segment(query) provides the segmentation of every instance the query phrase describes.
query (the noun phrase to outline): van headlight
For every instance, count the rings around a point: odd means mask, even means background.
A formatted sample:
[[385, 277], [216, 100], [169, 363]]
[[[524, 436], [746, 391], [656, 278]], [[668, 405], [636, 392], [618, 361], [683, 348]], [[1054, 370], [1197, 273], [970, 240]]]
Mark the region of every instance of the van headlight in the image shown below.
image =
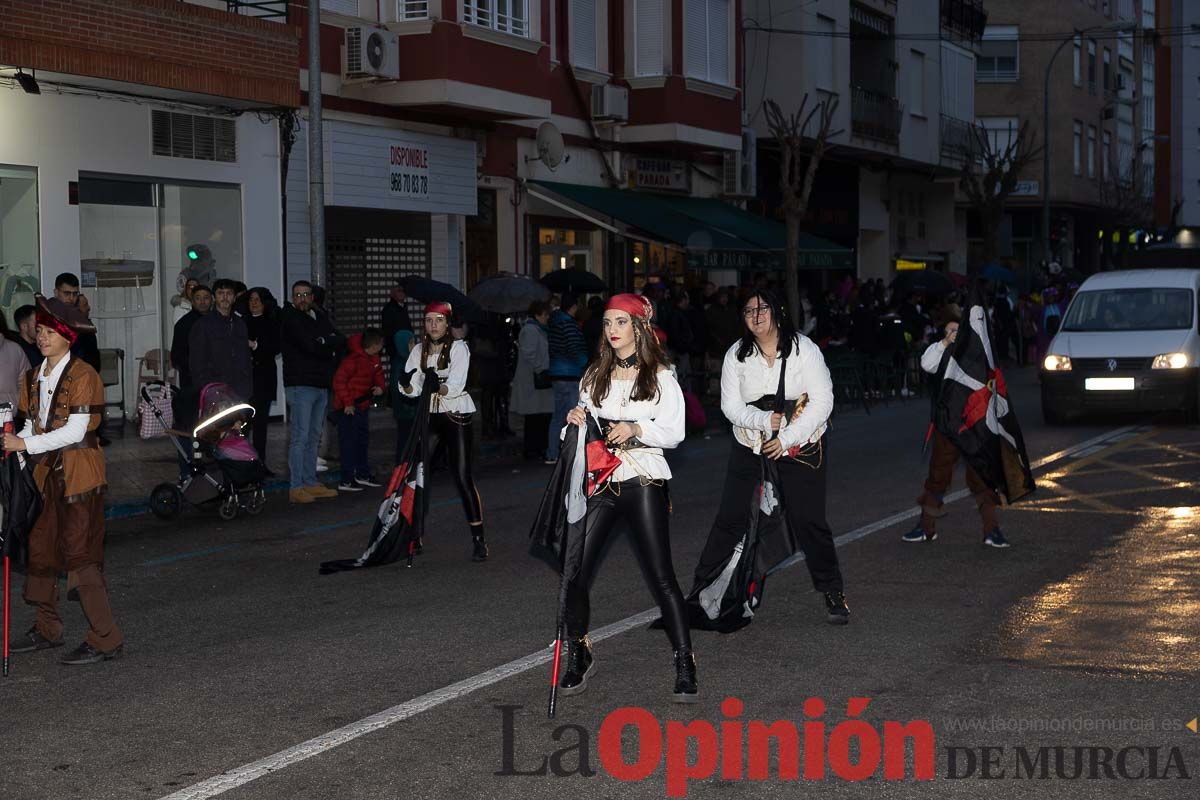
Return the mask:
[[1070, 371], [1072, 366], [1070, 357], [1061, 355], [1050, 354], [1045, 357], [1043, 364], [1043, 368], [1047, 371]]
[[1161, 354], [1154, 357], [1152, 364], [1152, 369], [1181, 369], [1186, 368], [1189, 364], [1189, 359], [1186, 353], [1177, 352], [1175, 353]]

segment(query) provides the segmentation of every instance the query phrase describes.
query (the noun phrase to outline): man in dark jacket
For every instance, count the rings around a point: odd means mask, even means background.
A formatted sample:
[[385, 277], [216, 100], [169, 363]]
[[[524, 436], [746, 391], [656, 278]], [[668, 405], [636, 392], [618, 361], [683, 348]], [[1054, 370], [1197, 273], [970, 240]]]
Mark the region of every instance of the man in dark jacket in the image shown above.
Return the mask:
[[286, 401], [288, 406], [289, 438], [288, 458], [290, 477], [289, 500], [294, 503], [309, 503], [318, 497], [336, 497], [338, 493], [318, 483], [316, 476], [317, 451], [324, 422], [332, 380], [343, 341], [324, 312], [315, 307], [313, 285], [306, 281], [297, 281], [292, 287], [292, 304], [281, 311], [281, 346]]
[[552, 463], [558, 459], [561, 444], [560, 433], [570, 410], [578, 404], [579, 396], [578, 385], [587, 363], [587, 346], [576, 318], [579, 309], [577, 297], [569, 293], [563, 293], [560, 308], [554, 311], [549, 321], [549, 376], [552, 382], [555, 404], [549, 432], [549, 445], [545, 461]]
[[190, 368], [190, 350], [189, 335], [192, 328], [200, 318], [210, 311], [213, 301], [212, 291], [208, 286], [198, 285], [193, 290], [191, 301], [192, 308], [175, 323], [171, 347], [171, 361], [179, 374], [179, 385], [181, 389], [190, 389], [192, 385], [192, 374]]
[[241, 399], [249, 401], [253, 391], [251, 357], [246, 324], [239, 314], [232, 311], [236, 296], [236, 288], [233, 280], [221, 279], [214, 283], [214, 309], [198, 319], [189, 332], [189, 365], [194, 386], [201, 387], [214, 382], [229, 384]]
[[[392, 288], [389, 301], [383, 308], [381, 314], [381, 325], [383, 332], [385, 349], [391, 361], [396, 363], [397, 355], [395, 343], [395, 334], [401, 330], [413, 331], [411, 320], [406, 306], [407, 296], [403, 287], [399, 285]], [[407, 352], [400, 357], [399, 364], [403, 364], [407, 357]]]

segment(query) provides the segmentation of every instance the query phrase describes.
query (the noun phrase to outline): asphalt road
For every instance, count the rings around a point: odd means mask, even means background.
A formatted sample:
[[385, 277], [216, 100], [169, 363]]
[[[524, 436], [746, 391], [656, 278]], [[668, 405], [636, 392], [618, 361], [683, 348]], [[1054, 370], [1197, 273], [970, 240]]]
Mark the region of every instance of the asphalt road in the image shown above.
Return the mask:
[[[358, 554], [378, 496], [343, 497], [293, 509], [274, 496], [262, 517], [223, 523], [211, 512], [193, 512], [171, 526], [146, 517], [111, 524], [107, 567], [115, 612], [128, 640], [124, 658], [89, 668], [61, 668], [58, 651], [14, 657], [12, 676], [0, 682], [0, 799], [147, 798], [299, 798], [659, 797], [685, 789], [690, 797], [779, 796], [808, 792], [834, 797], [1200, 797], [1200, 736], [1182, 726], [1200, 713], [1196, 687], [1200, 611], [1200, 430], [1173, 422], [1123, 418], [1053, 429], [1042, 426], [1031, 374], [1009, 378], [1033, 460], [1054, 459], [1036, 472], [1041, 488], [1033, 499], [1000, 512], [1011, 550], [984, 549], [969, 499], [953, 503], [934, 544], [901, 543], [926, 469], [918, 449], [928, 411], [924, 401], [839, 415], [831, 435], [829, 511], [840, 549], [853, 621], [845, 629], [828, 626], [802, 563], [772, 577], [755, 624], [735, 635], [696, 634], [702, 702], [689, 708], [668, 703], [673, 674], [665, 636], [629, 619], [654, 605], [624, 537], [612, 548], [592, 596], [598, 670], [586, 694], [562, 700], [556, 721], [545, 717], [548, 643], [553, 636], [556, 575], [526, 554], [527, 527], [550, 468], [491, 468], [479, 475], [493, 557], [485, 564], [469, 563], [469, 535], [447, 475], [437, 475], [432, 530], [416, 564], [319, 577], [319, 561]], [[707, 779], [684, 781], [682, 764], [704, 773], [709, 744], [698, 724], [690, 747], [672, 720], [713, 724], [732, 755], [746, 720], [825, 722], [825, 780], [781, 780], [787, 759], [769, 758], [769, 780], [751, 782], [733, 760]], [[730, 439], [689, 440], [671, 459], [675, 564], [685, 588], [715, 511]], [[885, 733], [885, 722], [929, 721], [934, 739], [934, 781], [914, 780], [915, 744], [909, 743], [905, 779], [885, 779], [882, 765], [861, 782], [840, 776], [847, 702], [869, 697], [861, 727]], [[641, 707], [656, 718], [671, 739], [661, 763], [652, 760], [650, 727], [639, 751], [631, 728], [602, 756], [602, 722], [620, 707]], [[507, 772], [536, 772], [544, 757], [567, 747], [551, 766], [593, 776], [518, 775]], [[619, 780], [618, 752], [631, 765], [645, 756], [645, 780]], [[79, 609], [66, 605], [69, 646], [83, 635]], [[1034, 760], [1043, 748], [1032, 779], [1014, 777], [1023, 754]], [[720, 702], [740, 698], [745, 710], [727, 718]], [[824, 748], [805, 731], [805, 759]], [[25, 629], [29, 612], [18, 606], [13, 628]], [[1082, 776], [1072, 779], [1076, 747], [1082, 748]], [[1141, 769], [1166, 779], [1123, 779]], [[851, 762], [871, 752], [854, 740]], [[823, 714], [804, 704], [811, 697], [825, 701]]]

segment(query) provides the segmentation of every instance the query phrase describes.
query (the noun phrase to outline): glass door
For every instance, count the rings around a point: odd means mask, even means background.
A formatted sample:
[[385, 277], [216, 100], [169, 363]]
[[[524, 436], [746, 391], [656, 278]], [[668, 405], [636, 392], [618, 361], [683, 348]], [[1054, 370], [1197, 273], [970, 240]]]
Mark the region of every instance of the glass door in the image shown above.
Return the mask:
[[36, 169], [0, 165], [0, 306], [10, 327], [15, 328], [14, 313], [20, 306], [33, 303], [35, 293], [40, 291], [39, 229]]

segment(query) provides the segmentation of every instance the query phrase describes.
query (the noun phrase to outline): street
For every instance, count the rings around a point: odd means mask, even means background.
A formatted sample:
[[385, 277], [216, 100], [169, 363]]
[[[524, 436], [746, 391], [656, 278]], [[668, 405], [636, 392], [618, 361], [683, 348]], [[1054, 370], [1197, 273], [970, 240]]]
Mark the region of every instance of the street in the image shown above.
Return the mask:
[[[809, 792], [850, 799], [870, 790], [889, 797], [1190, 797], [1200, 769], [1200, 736], [1184, 726], [1200, 713], [1195, 689], [1200, 610], [1200, 431], [1172, 419], [1117, 418], [1053, 428], [1042, 425], [1034, 372], [1014, 370], [1009, 382], [1040, 488], [1032, 498], [999, 512], [1011, 549], [983, 548], [973, 503], [956, 495], [933, 543], [903, 544], [899, 536], [913, 526], [925, 468], [919, 449], [929, 412], [925, 398], [835, 416], [830, 441], [829, 513], [847, 581], [851, 625], [830, 627], [802, 563], [773, 575], [755, 623], [735, 634], [695, 633], [701, 700], [693, 707], [670, 704], [671, 650], [662, 631], [646, 629], [653, 603], [625, 538], [618, 536], [591, 594], [597, 670], [585, 694], [560, 698], [556, 720], [545, 713], [558, 577], [527, 553], [528, 526], [551, 467], [496, 464], [479, 470], [492, 558], [471, 564], [468, 532], [448, 474], [436, 473], [431, 529], [416, 563], [319, 577], [318, 562], [359, 553], [380, 495], [370, 492], [297, 508], [273, 494], [263, 515], [223, 524], [212, 511], [192, 511], [171, 525], [146, 516], [110, 522], [106, 569], [115, 613], [128, 641], [122, 658], [89, 668], [62, 668], [59, 650], [13, 657], [12, 675], [0, 684], [0, 797], [21, 800], [76, 798], [260, 798], [643, 797], [780, 796]], [[765, 781], [721, 775], [687, 781], [661, 763], [642, 781], [617, 780], [598, 749], [602, 721], [620, 706], [642, 706], [661, 722], [703, 720], [720, 729], [725, 697], [742, 700], [741, 720], [813, 720], [809, 697], [824, 700], [827, 733], [846, 719], [849, 698], [870, 698], [860, 717], [882, 733], [885, 721], [928, 720], [936, 737], [933, 783], [915, 779], [911, 747], [904, 779], [885, 780], [882, 764], [861, 787], [826, 767], [823, 780], [783, 781], [777, 754]], [[716, 509], [730, 438], [690, 438], [671, 455], [674, 565], [685, 592]], [[85, 623], [74, 604], [66, 604], [67, 646], [82, 636]], [[1044, 747], [1049, 775], [1013, 772]], [[626, 766], [639, 760], [631, 727], [623, 740]], [[544, 758], [565, 747], [546, 775], [534, 775]], [[16, 606], [13, 629], [28, 626], [28, 610]]]

